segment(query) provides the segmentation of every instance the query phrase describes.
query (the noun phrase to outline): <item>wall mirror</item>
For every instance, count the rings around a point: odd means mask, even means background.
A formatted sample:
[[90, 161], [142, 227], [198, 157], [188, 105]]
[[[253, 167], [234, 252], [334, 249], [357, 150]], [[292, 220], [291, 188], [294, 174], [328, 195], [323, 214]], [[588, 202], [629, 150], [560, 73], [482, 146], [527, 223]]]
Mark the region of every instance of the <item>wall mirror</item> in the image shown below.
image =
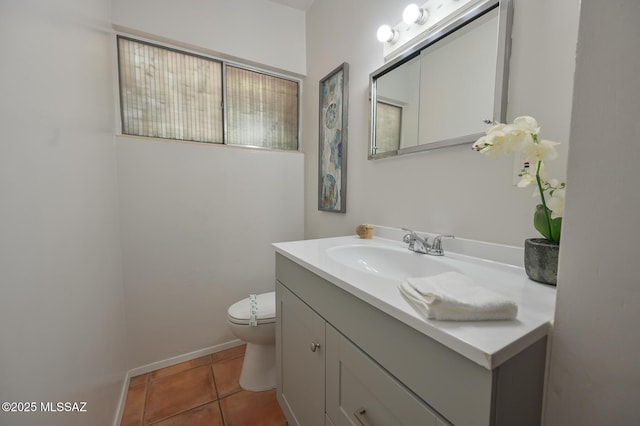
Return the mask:
[[505, 121], [507, 95], [512, 13], [511, 0], [486, 0], [470, 11], [431, 33], [421, 42], [384, 66], [370, 74], [371, 104], [371, 139], [369, 159], [375, 159], [473, 142], [483, 134], [492, 121]]

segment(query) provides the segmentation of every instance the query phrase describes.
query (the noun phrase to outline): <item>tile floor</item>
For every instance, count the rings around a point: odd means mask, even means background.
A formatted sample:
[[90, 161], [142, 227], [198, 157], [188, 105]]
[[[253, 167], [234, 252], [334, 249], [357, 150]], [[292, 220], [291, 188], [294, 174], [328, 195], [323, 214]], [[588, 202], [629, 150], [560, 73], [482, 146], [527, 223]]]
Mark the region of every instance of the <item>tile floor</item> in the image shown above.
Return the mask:
[[275, 389], [263, 392], [249, 392], [241, 389], [238, 382], [245, 350], [245, 346], [239, 346], [231, 349], [164, 368], [145, 374], [131, 378], [121, 426], [144, 426], [148, 425], [165, 426], [169, 425], [176, 426], [182, 425], [197, 426], [203, 425], [222, 426], [285, 426], [287, 422], [276, 400]]

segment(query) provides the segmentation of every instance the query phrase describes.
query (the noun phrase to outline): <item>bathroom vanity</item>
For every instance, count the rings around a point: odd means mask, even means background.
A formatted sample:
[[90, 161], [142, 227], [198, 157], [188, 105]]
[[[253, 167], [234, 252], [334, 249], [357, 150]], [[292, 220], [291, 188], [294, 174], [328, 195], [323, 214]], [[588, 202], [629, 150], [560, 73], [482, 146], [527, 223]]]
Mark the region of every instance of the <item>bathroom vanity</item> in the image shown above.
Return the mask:
[[[277, 397], [290, 425], [312, 426], [317, 425], [540, 425], [547, 339], [555, 306], [555, 289], [529, 280], [522, 268], [449, 251], [442, 258], [410, 253], [401, 242], [383, 239], [361, 240], [356, 237], [338, 237], [276, 244], [277, 364]], [[458, 270], [514, 300], [519, 306], [518, 319], [511, 321], [455, 322], [427, 320], [418, 315], [396, 289], [403, 278], [443, 270]]]

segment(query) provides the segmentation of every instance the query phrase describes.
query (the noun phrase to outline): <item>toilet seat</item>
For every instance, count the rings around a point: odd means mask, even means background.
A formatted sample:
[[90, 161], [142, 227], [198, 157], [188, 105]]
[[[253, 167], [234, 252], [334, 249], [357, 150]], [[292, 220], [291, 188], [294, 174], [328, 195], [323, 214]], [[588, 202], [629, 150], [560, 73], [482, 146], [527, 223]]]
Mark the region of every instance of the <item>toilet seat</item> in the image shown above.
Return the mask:
[[[276, 311], [275, 292], [267, 292], [269, 293], [257, 294], [256, 297], [257, 307], [256, 316], [258, 325], [272, 323], [276, 322]], [[249, 297], [248, 297], [235, 303], [228, 308], [228, 318], [229, 322], [240, 325], [249, 325], [251, 314], [251, 302]]]

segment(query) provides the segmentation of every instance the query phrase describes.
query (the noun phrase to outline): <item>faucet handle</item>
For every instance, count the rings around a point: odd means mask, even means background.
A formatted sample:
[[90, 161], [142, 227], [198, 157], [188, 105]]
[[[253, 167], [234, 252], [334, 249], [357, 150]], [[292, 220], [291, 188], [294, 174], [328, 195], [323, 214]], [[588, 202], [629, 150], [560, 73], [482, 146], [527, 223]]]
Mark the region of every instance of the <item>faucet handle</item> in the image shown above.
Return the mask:
[[445, 253], [444, 252], [442, 248], [441, 241], [442, 238], [448, 238], [455, 239], [455, 235], [439, 235], [435, 237], [434, 238], [430, 248], [429, 249], [428, 254], [433, 255], [441, 256]]
[[415, 252], [420, 253], [427, 253], [429, 246], [428, 241], [428, 237], [422, 238], [416, 234], [413, 230], [406, 228], [400, 228], [403, 230], [409, 232], [409, 234], [405, 234], [402, 241], [409, 244], [408, 249]]
[[409, 234], [405, 234], [403, 237], [403, 242], [406, 243], [410, 243], [416, 239], [417, 238], [417, 234], [412, 230], [407, 228], [402, 227], [401, 230], [409, 232]]

